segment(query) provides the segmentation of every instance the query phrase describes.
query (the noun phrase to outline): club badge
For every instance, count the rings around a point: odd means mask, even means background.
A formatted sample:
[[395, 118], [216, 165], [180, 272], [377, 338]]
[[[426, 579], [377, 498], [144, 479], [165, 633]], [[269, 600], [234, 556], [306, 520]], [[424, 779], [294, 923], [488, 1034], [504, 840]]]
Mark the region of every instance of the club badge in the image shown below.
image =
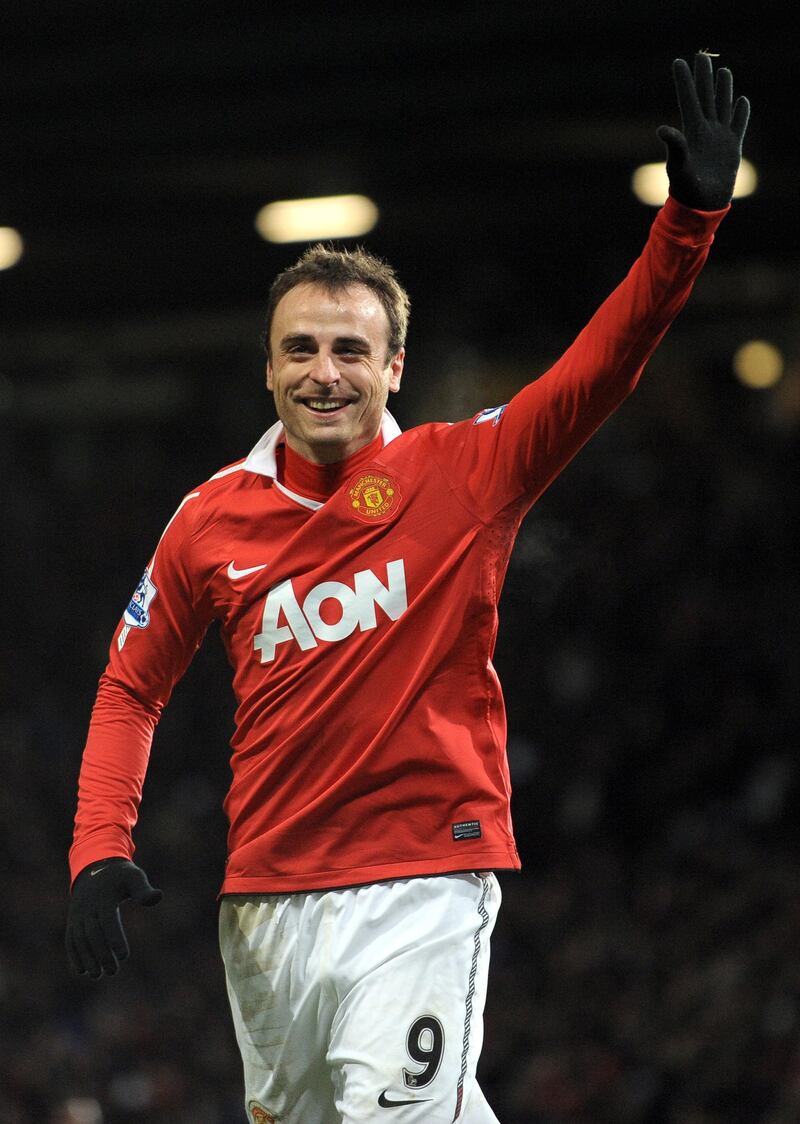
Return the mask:
[[252, 1118], [253, 1124], [278, 1124], [277, 1117], [272, 1114], [256, 1101], [251, 1100], [248, 1105], [248, 1110]]
[[348, 495], [352, 511], [355, 516], [367, 523], [375, 523], [384, 521], [396, 513], [401, 497], [397, 484], [389, 477], [378, 472], [367, 472], [359, 475], [353, 479], [348, 489]]

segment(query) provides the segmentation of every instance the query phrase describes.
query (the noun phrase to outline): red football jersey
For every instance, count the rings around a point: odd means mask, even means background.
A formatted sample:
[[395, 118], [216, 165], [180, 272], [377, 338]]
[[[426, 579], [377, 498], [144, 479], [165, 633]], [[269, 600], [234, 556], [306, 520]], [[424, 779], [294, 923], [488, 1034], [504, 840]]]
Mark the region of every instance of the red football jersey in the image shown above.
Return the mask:
[[274, 425], [244, 461], [222, 470], [187, 495], [166, 529], [112, 641], [109, 665], [101, 679], [82, 764], [74, 843], [70, 855], [72, 876], [100, 857], [133, 855], [132, 838], [153, 732], [161, 710], [212, 620], [218, 619], [232, 670], [237, 706], [231, 763], [234, 777], [224, 805], [231, 826], [223, 893], [306, 890], [458, 870], [520, 867], [512, 832], [504, 705], [492, 658], [497, 629], [497, 605], [514, 537], [525, 512], [594, 431], [632, 389], [655, 346], [687, 298], [724, 212], [696, 213], [670, 199], [657, 216], [643, 254], [559, 361], [508, 403], [456, 424], [425, 424], [401, 434], [387, 414], [381, 443], [324, 504], [293, 492], [275, 476], [282, 426]]

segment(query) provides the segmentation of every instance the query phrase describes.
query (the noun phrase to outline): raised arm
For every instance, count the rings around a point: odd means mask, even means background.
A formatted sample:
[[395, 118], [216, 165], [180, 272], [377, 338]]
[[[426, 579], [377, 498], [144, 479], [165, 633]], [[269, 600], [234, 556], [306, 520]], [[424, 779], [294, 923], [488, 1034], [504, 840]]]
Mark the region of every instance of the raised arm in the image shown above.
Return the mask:
[[[731, 200], [750, 104], [742, 97], [733, 104], [731, 71], [720, 69], [715, 91], [710, 57], [697, 55], [693, 75], [684, 59], [672, 64], [684, 131], [663, 125], [657, 132], [669, 148], [670, 198], [656, 216], [647, 243], [630, 271], [552, 367], [522, 390], [507, 405], [441, 433], [441, 441], [450, 447], [446, 463], [454, 467], [463, 495], [471, 497], [482, 518], [490, 518], [511, 502], [532, 503], [634, 388], [648, 360], [688, 298]], [[460, 456], [453, 457], [453, 448], [461, 442]]]

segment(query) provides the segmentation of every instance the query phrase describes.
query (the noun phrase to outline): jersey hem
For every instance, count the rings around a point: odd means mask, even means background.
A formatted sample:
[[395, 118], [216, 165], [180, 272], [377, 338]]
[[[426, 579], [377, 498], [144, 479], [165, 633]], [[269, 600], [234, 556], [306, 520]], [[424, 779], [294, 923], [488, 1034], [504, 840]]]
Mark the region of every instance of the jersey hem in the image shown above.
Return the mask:
[[285, 893], [340, 889], [403, 878], [487, 870], [521, 870], [521, 862], [516, 852], [507, 850], [486, 850], [455, 858], [385, 864], [367, 867], [304, 874], [239, 876], [225, 877], [217, 898], [234, 894]]

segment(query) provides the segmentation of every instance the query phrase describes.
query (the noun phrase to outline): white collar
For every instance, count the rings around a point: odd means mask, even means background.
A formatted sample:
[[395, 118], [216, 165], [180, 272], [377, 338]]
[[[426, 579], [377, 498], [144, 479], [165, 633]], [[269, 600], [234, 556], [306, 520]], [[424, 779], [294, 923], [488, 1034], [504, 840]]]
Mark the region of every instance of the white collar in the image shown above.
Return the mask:
[[[260, 439], [248, 455], [242, 467], [245, 469], [277, 480], [276, 449], [283, 436], [284, 430], [283, 424], [279, 421], [274, 424]], [[401, 434], [400, 428], [390, 412], [385, 409], [381, 425], [381, 432], [384, 447]]]

